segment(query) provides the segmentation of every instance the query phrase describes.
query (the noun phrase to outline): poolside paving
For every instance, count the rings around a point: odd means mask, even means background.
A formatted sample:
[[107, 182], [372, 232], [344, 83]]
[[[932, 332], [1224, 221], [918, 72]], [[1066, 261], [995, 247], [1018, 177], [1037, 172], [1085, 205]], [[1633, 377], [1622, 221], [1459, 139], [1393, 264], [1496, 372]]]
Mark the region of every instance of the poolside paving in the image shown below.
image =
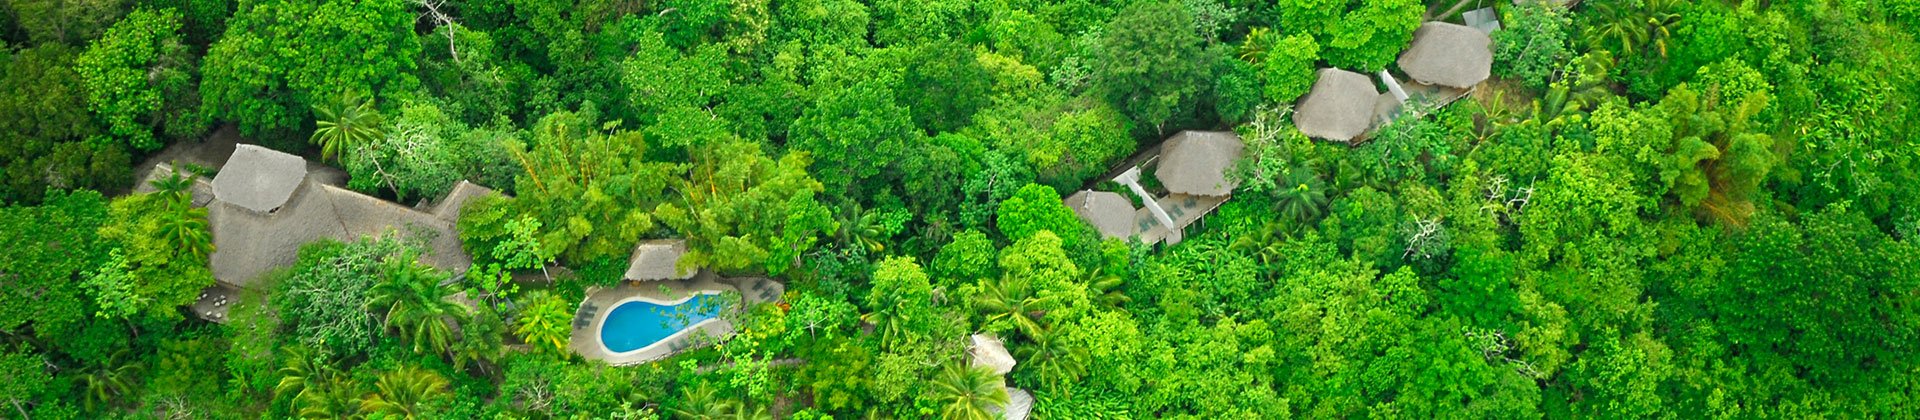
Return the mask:
[[[735, 328], [725, 315], [698, 323], [684, 331], [664, 339], [660, 344], [625, 353], [610, 352], [601, 341], [599, 333], [611, 310], [628, 299], [638, 298], [661, 302], [672, 302], [682, 300], [704, 291], [740, 291], [725, 280], [704, 271], [691, 279], [641, 282], [625, 282], [613, 288], [596, 288], [589, 291], [587, 297], [577, 309], [570, 346], [575, 352], [590, 360], [600, 360], [615, 366], [638, 364], [661, 359], [683, 350], [709, 345], [733, 333]], [[753, 303], [759, 297], [757, 293], [743, 293], [743, 300]]]

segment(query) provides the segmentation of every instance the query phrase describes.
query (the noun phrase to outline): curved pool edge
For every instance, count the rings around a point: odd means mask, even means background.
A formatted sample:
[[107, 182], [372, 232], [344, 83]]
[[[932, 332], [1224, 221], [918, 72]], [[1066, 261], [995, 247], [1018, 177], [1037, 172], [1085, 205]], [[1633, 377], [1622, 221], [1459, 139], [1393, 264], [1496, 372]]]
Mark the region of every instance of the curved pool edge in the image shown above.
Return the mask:
[[[653, 281], [637, 284], [622, 284], [615, 287], [590, 290], [582, 305], [593, 304], [597, 312], [591, 315], [591, 321], [573, 329], [569, 346], [574, 352], [589, 360], [599, 360], [614, 366], [625, 366], [655, 361], [685, 350], [705, 346], [717, 340], [698, 340], [678, 350], [670, 349], [669, 343], [685, 340], [696, 331], [702, 331], [712, 337], [723, 338], [732, 334], [735, 330], [731, 322], [720, 316], [695, 323], [651, 345], [627, 352], [613, 352], [605, 346], [600, 337], [601, 330], [612, 309], [627, 302], [638, 300], [659, 304], [683, 303], [697, 295], [708, 294], [721, 294], [740, 291], [733, 285], [717, 282], [708, 275], [682, 281]], [[660, 286], [667, 286], [669, 290], [663, 293]]]
[[[643, 302], [662, 306], [675, 307], [685, 304], [702, 295], [722, 296], [726, 291], [709, 289], [691, 289], [679, 299], [667, 300], [638, 295], [626, 297], [606, 306], [595, 315], [595, 321], [591, 324], [594, 328], [587, 332], [603, 338], [607, 319], [610, 318], [614, 309], [632, 302]], [[623, 358], [658, 348], [668, 346], [674, 342], [683, 339], [697, 329], [703, 329], [707, 324], [717, 321], [725, 321], [720, 315], [715, 317], [695, 322], [651, 344], [629, 351], [616, 351], [607, 347], [603, 339], [598, 339], [601, 350], [610, 357]], [[731, 308], [722, 307], [722, 312]]]

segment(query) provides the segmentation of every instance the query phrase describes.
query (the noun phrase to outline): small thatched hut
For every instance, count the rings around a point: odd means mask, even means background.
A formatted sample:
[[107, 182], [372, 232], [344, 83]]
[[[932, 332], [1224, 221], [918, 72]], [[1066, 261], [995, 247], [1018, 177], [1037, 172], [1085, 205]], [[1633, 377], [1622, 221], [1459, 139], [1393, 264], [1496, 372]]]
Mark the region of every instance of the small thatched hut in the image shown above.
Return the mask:
[[1327, 68], [1318, 71], [1318, 78], [1308, 93], [1298, 102], [1293, 118], [1296, 128], [1310, 137], [1341, 141], [1351, 141], [1371, 128], [1374, 114], [1375, 103], [1381, 94], [1367, 76], [1346, 70]]
[[1240, 138], [1232, 132], [1181, 131], [1167, 140], [1163, 146], [1154, 175], [1170, 193], [1209, 196], [1228, 196], [1238, 183], [1226, 174], [1241, 157], [1244, 146]]
[[1487, 33], [1472, 27], [1442, 22], [1426, 22], [1415, 33], [1410, 47], [1399, 56], [1398, 64], [1412, 79], [1426, 84], [1458, 88], [1470, 88], [1489, 78], [1492, 61], [1491, 40]]
[[1105, 238], [1124, 239], [1134, 234], [1134, 215], [1137, 210], [1128, 199], [1118, 193], [1102, 191], [1082, 190], [1065, 198], [1065, 205], [1071, 209], [1082, 219], [1094, 227]]

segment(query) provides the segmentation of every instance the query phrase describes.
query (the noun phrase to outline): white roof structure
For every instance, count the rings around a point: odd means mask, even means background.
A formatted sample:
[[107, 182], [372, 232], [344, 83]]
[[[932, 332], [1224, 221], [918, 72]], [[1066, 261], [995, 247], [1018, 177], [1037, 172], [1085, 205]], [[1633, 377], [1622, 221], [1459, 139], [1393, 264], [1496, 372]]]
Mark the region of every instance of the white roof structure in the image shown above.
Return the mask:
[[282, 207], [305, 179], [307, 172], [304, 158], [250, 144], [238, 145], [226, 164], [214, 178], [213, 189], [215, 198], [247, 210], [263, 213], [272, 212]]
[[1009, 403], [1004, 407], [995, 407], [992, 413], [1000, 415], [1007, 420], [1026, 420], [1029, 416], [1035, 401], [1033, 396], [1025, 390], [1011, 387], [1006, 387]]
[[1170, 193], [1211, 196], [1229, 195], [1238, 182], [1229, 178], [1226, 172], [1240, 159], [1244, 146], [1239, 136], [1230, 132], [1181, 131], [1163, 143], [1155, 175]]
[[999, 339], [990, 335], [975, 334], [970, 337], [971, 344], [968, 351], [972, 357], [974, 366], [983, 366], [988, 368], [996, 375], [1004, 375], [1012, 370], [1017, 362], [1010, 354]]
[[686, 252], [687, 248], [684, 240], [670, 239], [641, 241], [635, 248], [630, 258], [629, 267], [625, 274], [625, 280], [683, 280], [692, 278], [697, 270], [680, 271], [677, 267], [677, 263]]
[[1489, 78], [1492, 61], [1491, 40], [1488, 33], [1472, 27], [1442, 22], [1426, 22], [1415, 32], [1410, 47], [1401, 54], [1397, 63], [1411, 78], [1422, 83], [1459, 88], [1468, 88], [1476, 85]]
[[1363, 134], [1372, 126], [1375, 103], [1381, 94], [1367, 76], [1346, 70], [1323, 68], [1317, 72], [1318, 78], [1308, 93], [1298, 102], [1293, 118], [1296, 128], [1308, 136], [1337, 141], [1350, 141]]
[[1131, 236], [1135, 233], [1133, 220], [1136, 209], [1128, 199], [1117, 193], [1104, 191], [1082, 190], [1065, 198], [1065, 205], [1071, 209], [1082, 219], [1094, 227], [1104, 238], [1123, 239]]

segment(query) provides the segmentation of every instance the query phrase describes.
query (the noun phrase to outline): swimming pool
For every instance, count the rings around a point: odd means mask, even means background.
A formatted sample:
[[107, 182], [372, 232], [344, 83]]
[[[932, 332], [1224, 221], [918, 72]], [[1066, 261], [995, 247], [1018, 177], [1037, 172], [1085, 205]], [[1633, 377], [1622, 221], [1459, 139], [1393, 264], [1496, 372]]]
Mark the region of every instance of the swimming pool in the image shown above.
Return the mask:
[[678, 302], [663, 304], [637, 298], [624, 301], [611, 309], [602, 324], [600, 334], [601, 341], [608, 351], [615, 353], [625, 353], [644, 349], [698, 324], [716, 318], [725, 304], [717, 294], [698, 293]]

